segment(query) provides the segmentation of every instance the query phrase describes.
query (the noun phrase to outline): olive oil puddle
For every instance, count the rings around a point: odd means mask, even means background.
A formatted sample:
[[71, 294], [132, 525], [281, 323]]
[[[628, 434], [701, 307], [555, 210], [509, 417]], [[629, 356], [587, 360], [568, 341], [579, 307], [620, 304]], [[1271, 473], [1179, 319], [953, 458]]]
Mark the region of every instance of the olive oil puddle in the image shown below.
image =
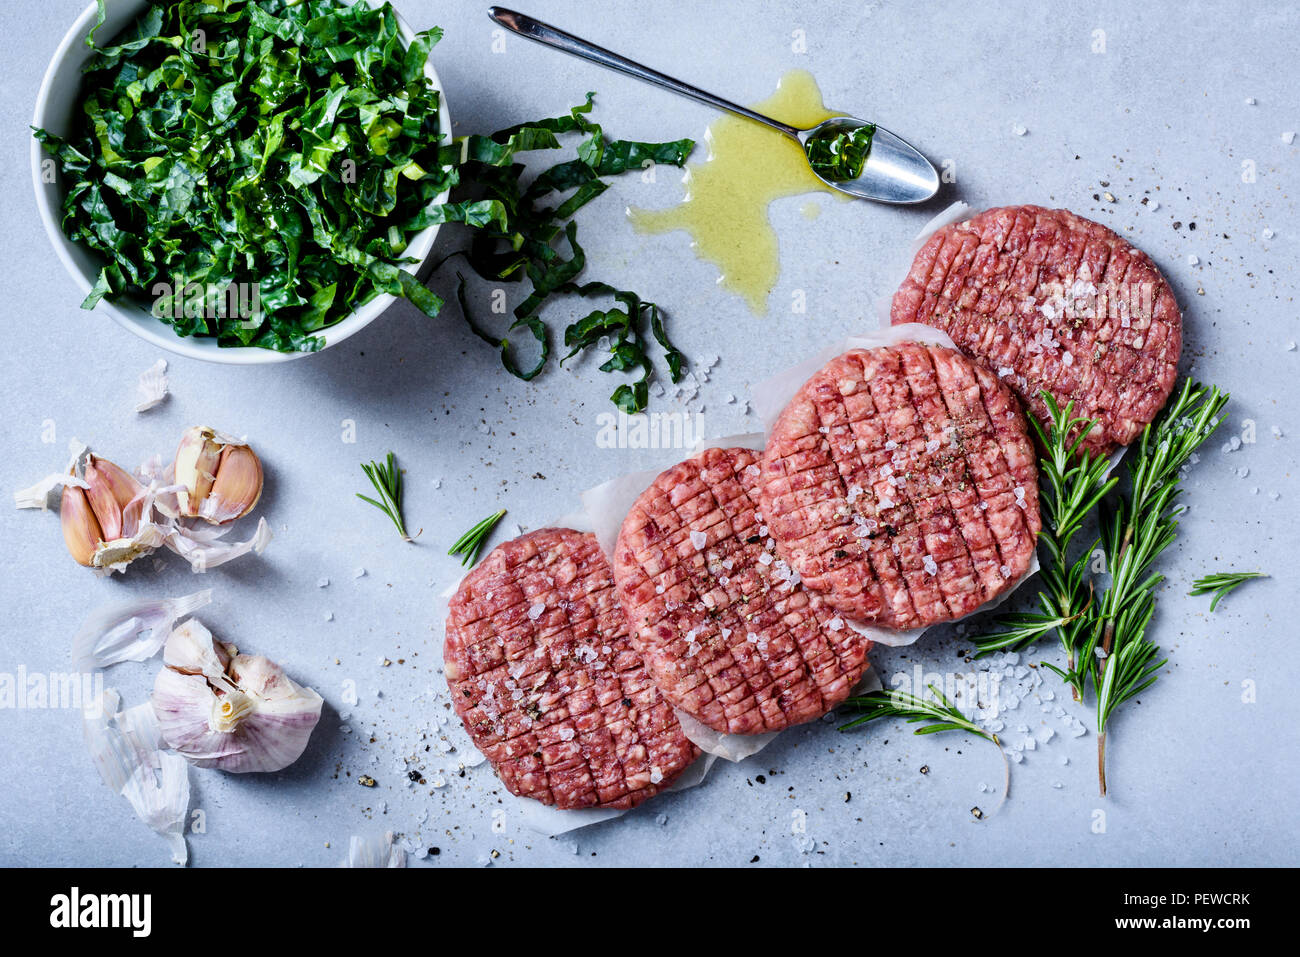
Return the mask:
[[[844, 200], [849, 198], [825, 185], [812, 173], [801, 146], [773, 129], [726, 113], [708, 127], [705, 136], [709, 154], [704, 162], [689, 164], [684, 174], [685, 195], [678, 205], [661, 210], [628, 209], [628, 216], [638, 232], [659, 234], [683, 229], [690, 234], [695, 255], [719, 267], [719, 286], [743, 298], [755, 314], [764, 315], [780, 273], [779, 242], [768, 216], [769, 205], [776, 199], [822, 190]], [[821, 92], [811, 72], [792, 69], [781, 78], [776, 93], [752, 108], [796, 128], [809, 128], [836, 114], [824, 107]], [[817, 216], [804, 205], [804, 218], [811, 220]]]

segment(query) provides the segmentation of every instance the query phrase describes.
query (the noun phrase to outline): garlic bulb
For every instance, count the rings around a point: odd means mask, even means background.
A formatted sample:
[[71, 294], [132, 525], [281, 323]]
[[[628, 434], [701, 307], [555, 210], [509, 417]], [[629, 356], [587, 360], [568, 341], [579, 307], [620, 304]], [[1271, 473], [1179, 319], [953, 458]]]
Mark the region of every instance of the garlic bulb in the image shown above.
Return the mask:
[[60, 516], [65, 543], [70, 553], [79, 564], [101, 568], [125, 564], [151, 551], [163, 541], [145, 518], [146, 490], [135, 478], [115, 463], [88, 453], [85, 459], [82, 484], [65, 484], [61, 497]]
[[263, 474], [260, 460], [250, 447], [238, 440], [207, 427], [189, 428], [184, 434], [172, 465], [177, 486], [176, 498], [180, 514], [187, 517], [197, 517], [216, 525], [225, 524], [248, 514], [256, 505], [262, 492]]
[[296, 685], [276, 664], [261, 656], [241, 655], [234, 646], [216, 641], [208, 629], [192, 618], [173, 631], [163, 648], [165, 666], [156, 678], [152, 701], [164, 741], [193, 764], [237, 773], [282, 770], [301, 756], [320, 715], [323, 700], [314, 690]]

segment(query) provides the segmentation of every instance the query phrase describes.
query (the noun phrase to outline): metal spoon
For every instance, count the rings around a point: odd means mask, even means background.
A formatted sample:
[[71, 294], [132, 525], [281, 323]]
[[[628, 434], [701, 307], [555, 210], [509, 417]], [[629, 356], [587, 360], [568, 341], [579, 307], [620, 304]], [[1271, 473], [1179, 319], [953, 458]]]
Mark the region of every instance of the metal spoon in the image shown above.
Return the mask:
[[[867, 122], [852, 117], [836, 116], [808, 129], [800, 130], [694, 87], [520, 13], [496, 6], [489, 8], [489, 16], [504, 27], [522, 36], [770, 127], [797, 141], [804, 150], [809, 139], [830, 130], [861, 127]], [[864, 169], [857, 178], [849, 180], [830, 180], [809, 166], [827, 186], [857, 197], [893, 204], [912, 204], [927, 201], [937, 193], [940, 181], [936, 170], [922, 154], [901, 138], [877, 125]]]

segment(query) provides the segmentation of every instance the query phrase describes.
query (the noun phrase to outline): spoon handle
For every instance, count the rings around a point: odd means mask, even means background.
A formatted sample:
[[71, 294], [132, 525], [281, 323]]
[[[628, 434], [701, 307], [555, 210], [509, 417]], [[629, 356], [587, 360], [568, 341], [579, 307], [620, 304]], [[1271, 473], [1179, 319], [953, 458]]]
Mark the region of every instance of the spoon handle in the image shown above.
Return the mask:
[[799, 130], [642, 65], [589, 42], [515, 11], [493, 6], [489, 10], [489, 16], [495, 21], [515, 33], [548, 46], [593, 62], [714, 107], [766, 125], [798, 141]]

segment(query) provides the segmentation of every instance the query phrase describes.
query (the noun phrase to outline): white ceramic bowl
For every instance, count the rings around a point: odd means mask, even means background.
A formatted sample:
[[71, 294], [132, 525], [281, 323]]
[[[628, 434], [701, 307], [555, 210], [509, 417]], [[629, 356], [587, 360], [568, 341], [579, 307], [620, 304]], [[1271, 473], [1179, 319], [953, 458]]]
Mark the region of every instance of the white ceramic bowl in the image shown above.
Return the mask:
[[[93, 1], [71, 26], [51, 60], [38, 93], [31, 125], [61, 136], [69, 133], [80, 87], [81, 70], [94, 51], [83, 42], [95, 20], [97, 8]], [[187, 357], [228, 364], [257, 364], [282, 362], [314, 353], [283, 353], [255, 347], [219, 347], [215, 339], [178, 336], [169, 325], [151, 316], [146, 305], [123, 297], [116, 302], [101, 300], [94, 312], [108, 313], [118, 324], [159, 347]], [[63, 186], [58, 177], [54, 183], [42, 182], [42, 161], [50, 156], [33, 136], [31, 143], [31, 159], [37, 205], [46, 231], [57, 255], [85, 296], [92, 288], [104, 263], [99, 253], [71, 241], [60, 228]], [[393, 303], [396, 297], [383, 293], [334, 325], [315, 334], [324, 340], [323, 348], [337, 344], [365, 327]], [[145, 0], [118, 0], [107, 5], [107, 19], [95, 36], [101, 46], [121, 32], [147, 5]], [[431, 251], [440, 226], [434, 225], [410, 237], [405, 255], [417, 260], [402, 267], [413, 276]], [[451, 142], [451, 121], [439, 79], [431, 65], [426, 64], [426, 74], [441, 97], [439, 120], [444, 142]], [[408, 45], [416, 34], [399, 14], [396, 22]]]

